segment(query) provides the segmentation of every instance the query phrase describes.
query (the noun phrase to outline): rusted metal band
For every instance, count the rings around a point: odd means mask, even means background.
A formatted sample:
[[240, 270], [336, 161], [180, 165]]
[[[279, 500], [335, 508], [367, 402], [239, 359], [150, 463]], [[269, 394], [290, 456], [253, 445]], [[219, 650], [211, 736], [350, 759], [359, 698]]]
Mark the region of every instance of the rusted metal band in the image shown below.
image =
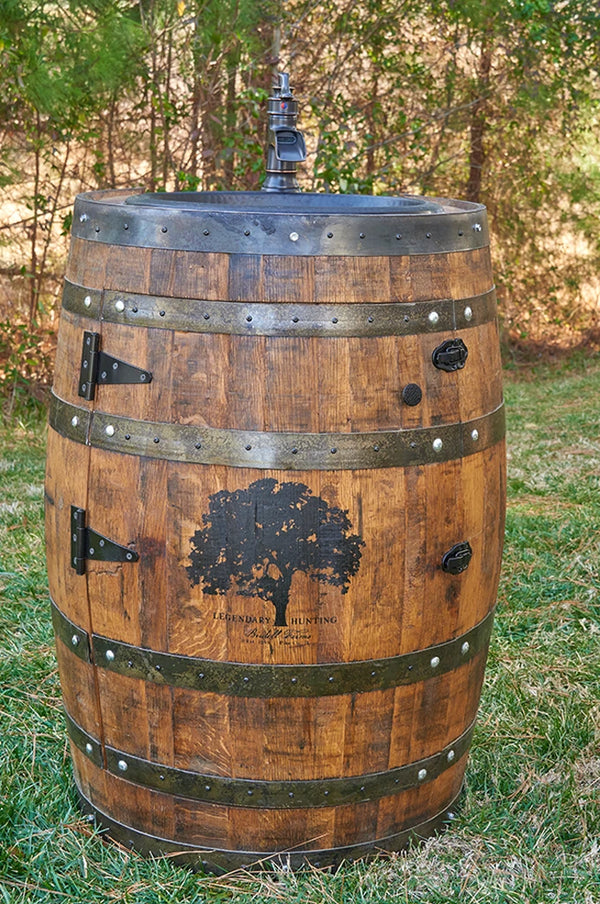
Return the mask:
[[90, 242], [130, 247], [218, 253], [299, 256], [394, 256], [468, 251], [489, 246], [489, 236], [486, 210], [483, 205], [442, 199], [440, 209], [417, 212], [411, 205], [393, 204], [401, 199], [362, 196], [329, 196], [304, 193], [293, 198], [288, 195], [284, 200], [259, 192], [207, 192], [168, 203], [168, 199], [150, 195], [125, 196], [114, 192], [92, 192], [79, 195], [75, 201], [72, 235]]
[[455, 424], [407, 430], [360, 433], [296, 433], [247, 431], [142, 421], [71, 405], [52, 393], [49, 418], [50, 426], [63, 436], [96, 448], [154, 459], [233, 467], [298, 471], [313, 470], [357, 470], [416, 466], [459, 459], [484, 450], [498, 443], [505, 435], [504, 406], [473, 420]]
[[[456, 763], [468, 752], [475, 725], [474, 720], [462, 734], [438, 752], [426, 758], [383, 772], [315, 780], [273, 781], [232, 778], [195, 772], [153, 762], [107, 746], [105, 750], [107, 771], [135, 784], [179, 797], [229, 806], [264, 809], [284, 809], [321, 808], [366, 802], [394, 795], [430, 782]], [[102, 753], [96, 740], [90, 736], [67, 714], [68, 731], [72, 741], [86, 755], [99, 765], [98, 755]]]
[[372, 337], [412, 335], [462, 330], [493, 321], [497, 314], [495, 288], [481, 295], [458, 299], [435, 299], [412, 303], [401, 302], [389, 303], [381, 302], [349, 304], [315, 304], [240, 302], [165, 297], [85, 288], [65, 280], [62, 305], [69, 312], [99, 320], [139, 327], [167, 329], [186, 332], [279, 337]]
[[[92, 638], [88, 661], [94, 661], [97, 666], [125, 676], [167, 686], [182, 687], [231, 696], [262, 698], [289, 697], [316, 697], [376, 691], [421, 682], [449, 672], [469, 662], [487, 648], [493, 623], [494, 609], [471, 630], [452, 640], [417, 651], [383, 659], [361, 660], [338, 663], [299, 665], [248, 664], [206, 659], [150, 650], [94, 634]], [[70, 647], [67, 629], [57, 631], [57, 636]], [[53, 618], [65, 618], [57, 609]]]
[[104, 768], [104, 758], [103, 747], [100, 741], [80, 726], [64, 707], [63, 712], [66, 722], [68, 735], [75, 746], [91, 760], [97, 767]]
[[70, 620], [58, 607], [54, 601], [50, 599], [51, 609], [51, 615], [55, 637], [63, 642], [65, 646], [71, 650], [76, 656], [86, 662], [91, 662], [91, 651], [89, 639], [89, 634]]
[[149, 650], [95, 634], [91, 637], [77, 627], [53, 603], [53, 621], [56, 635], [67, 647], [72, 648], [71, 640], [76, 630], [83, 639], [73, 650], [83, 660], [122, 675], [163, 685], [188, 688], [231, 696], [267, 698], [284, 697], [315, 697], [376, 691], [421, 682], [451, 671], [469, 662], [487, 648], [491, 633], [495, 609], [491, 610], [482, 621], [457, 638], [413, 652], [383, 659], [360, 660], [337, 663], [298, 665], [244, 664]]
[[235, 851], [195, 846], [185, 842], [172, 840], [147, 834], [117, 821], [94, 805], [77, 786], [81, 809], [94, 818], [97, 826], [107, 832], [108, 837], [145, 856], [167, 856], [175, 862], [218, 874], [241, 868], [256, 867], [264, 869], [283, 865], [287, 868], [296, 869], [309, 863], [318, 868], [339, 865], [342, 861], [363, 858], [383, 853], [400, 851], [413, 842], [421, 841], [446, 828], [455, 817], [455, 809], [462, 794], [462, 790], [449, 801], [443, 809], [426, 821], [410, 826], [398, 833], [366, 842], [330, 849], [279, 851], [269, 852]]

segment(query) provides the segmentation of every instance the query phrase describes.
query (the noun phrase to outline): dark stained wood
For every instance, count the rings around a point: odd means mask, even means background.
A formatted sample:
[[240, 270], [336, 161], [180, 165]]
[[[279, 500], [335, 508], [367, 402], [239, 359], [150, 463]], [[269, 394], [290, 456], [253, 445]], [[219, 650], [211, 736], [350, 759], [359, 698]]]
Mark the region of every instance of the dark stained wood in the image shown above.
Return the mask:
[[[505, 490], [505, 443], [454, 460], [411, 467], [344, 471], [282, 471], [185, 464], [105, 451], [70, 441], [49, 430], [46, 494], [48, 562], [51, 595], [62, 612], [85, 631], [149, 649], [224, 662], [283, 664], [339, 663], [388, 657], [419, 650], [460, 636], [483, 620], [495, 604], [502, 545]], [[310, 338], [188, 333], [123, 325], [62, 312], [54, 389], [59, 398], [84, 408], [147, 421], [272, 432], [321, 433], [425, 428], [468, 421], [494, 411], [503, 401], [497, 323], [413, 336]], [[157, 685], [80, 661], [59, 639], [58, 658], [66, 709], [82, 728], [104, 744], [153, 762], [203, 774], [262, 780], [300, 780], [354, 776], [396, 768], [437, 753], [463, 733], [476, 717], [484, 674], [486, 650], [446, 674], [389, 690], [308, 698], [255, 699]], [[73, 239], [66, 277], [85, 287], [172, 297], [276, 303], [418, 303], [446, 299], [468, 299], [493, 288], [489, 250], [396, 257], [309, 257], [203, 253], [113, 246]], [[345, 512], [362, 543], [359, 569], [344, 588], [314, 580], [300, 569], [292, 576], [285, 629], [275, 630], [273, 603], [235, 591], [214, 595], [189, 579], [193, 535], [205, 525], [211, 497], [222, 491], [235, 492], [265, 478], [305, 485], [312, 495]], [[76, 779], [84, 795], [99, 809], [139, 831], [177, 841], [232, 850], [272, 851], [299, 846], [315, 850], [381, 839], [436, 816], [453, 800], [462, 784], [466, 755], [431, 782], [382, 800], [324, 808], [259, 810], [192, 801], [137, 786], [94, 765], [73, 747]], [[83, 329], [101, 333], [102, 348], [111, 355], [153, 372], [149, 385], [99, 386], [93, 403], [80, 400], [77, 391]], [[93, 529], [140, 553], [137, 564], [88, 562], [85, 577], [70, 568], [70, 505], [84, 507]], [[465, 368], [447, 374], [432, 366], [432, 350], [456, 334], [470, 350]], [[440, 570], [443, 553], [462, 540], [471, 544], [474, 556], [467, 571], [454, 577]], [[402, 401], [402, 389], [410, 382], [423, 388], [422, 403], [412, 408]]]

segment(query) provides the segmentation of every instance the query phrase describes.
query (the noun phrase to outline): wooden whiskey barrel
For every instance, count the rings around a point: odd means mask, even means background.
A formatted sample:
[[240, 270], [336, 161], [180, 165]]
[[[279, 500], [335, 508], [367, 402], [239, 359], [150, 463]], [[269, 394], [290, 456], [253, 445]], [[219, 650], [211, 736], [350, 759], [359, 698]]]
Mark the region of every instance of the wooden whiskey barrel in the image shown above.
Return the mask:
[[177, 852], [181, 860], [218, 870], [279, 858], [322, 865], [400, 847], [445, 825], [461, 789], [481, 688], [499, 577], [505, 498], [505, 459], [500, 357], [485, 208], [447, 200], [215, 193], [157, 196], [100, 191], [78, 197], [63, 300], [50, 421], [46, 484], [48, 565], [58, 658], [76, 781], [82, 803], [115, 838], [144, 852]]

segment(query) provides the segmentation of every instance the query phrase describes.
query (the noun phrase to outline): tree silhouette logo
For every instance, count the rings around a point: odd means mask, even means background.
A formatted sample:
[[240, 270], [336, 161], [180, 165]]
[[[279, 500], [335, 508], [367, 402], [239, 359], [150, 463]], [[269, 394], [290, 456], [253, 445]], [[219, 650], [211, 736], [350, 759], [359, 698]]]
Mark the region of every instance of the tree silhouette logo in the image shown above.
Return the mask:
[[303, 484], [292, 482], [280, 483], [272, 477], [253, 482], [247, 488], [233, 491], [222, 490], [209, 497], [209, 513], [203, 515], [204, 528], [197, 530], [191, 539], [190, 565], [186, 568], [193, 586], [202, 583], [204, 593], [217, 595], [226, 593], [231, 587], [240, 595], [259, 598], [275, 605], [275, 626], [287, 626], [286, 613], [293, 575], [297, 572], [305, 572], [311, 579], [341, 587], [343, 595], [348, 592], [350, 579], [359, 569], [363, 541], [358, 535], [350, 533], [352, 526], [346, 511], [329, 505]]

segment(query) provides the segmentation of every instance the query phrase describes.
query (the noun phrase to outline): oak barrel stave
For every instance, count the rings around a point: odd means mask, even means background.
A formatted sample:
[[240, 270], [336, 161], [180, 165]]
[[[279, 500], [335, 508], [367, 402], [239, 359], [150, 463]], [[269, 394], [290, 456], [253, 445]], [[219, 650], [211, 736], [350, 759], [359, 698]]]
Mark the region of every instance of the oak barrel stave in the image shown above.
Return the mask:
[[[502, 405], [497, 325], [486, 299], [493, 290], [488, 245], [442, 251], [433, 226], [434, 253], [346, 254], [275, 254], [124, 245], [105, 238], [105, 224], [126, 201], [109, 193], [98, 239], [83, 226], [72, 239], [54, 385], [57, 409], [82, 422], [76, 428], [51, 419], [47, 484], [47, 524], [51, 594], [60, 617], [84, 631], [91, 652], [88, 662], [70, 648], [68, 632], [56, 639], [66, 712], [81, 731], [72, 747], [76, 779], [83, 800], [116, 835], [145, 850], [167, 850], [169, 845], [220, 849], [208, 862], [216, 869], [294, 848], [294, 864], [305, 857], [322, 863], [405, 844], [410, 831], [426, 834], [442, 824], [462, 785], [467, 752], [401, 792], [330, 806], [232, 806], [163, 792], [110, 771], [109, 756], [133, 757], [173, 771], [178, 783], [190, 772], [200, 777], [273, 783], [348, 780], [408, 767], [453, 745], [476, 718], [489, 637], [445, 672], [385, 690], [341, 690], [321, 696], [251, 696], [209, 691], [120, 674], [100, 659], [109, 644], [128, 644], [159, 664], [161, 652], [201, 661], [281, 667], [382, 661], [460, 639], [493, 613], [503, 544], [504, 450], [501, 425], [485, 432]], [[304, 485], [307, 493], [345, 512], [362, 544], [360, 566], [342, 594], [339, 587], [294, 573], [284, 629], [275, 627], [271, 602], [234, 592], [216, 596], [189, 582], [190, 542], [217, 492], [235, 492], [267, 479]], [[409, 431], [450, 430], [474, 422], [481, 427], [480, 448], [461, 439], [459, 451], [401, 466], [308, 467], [298, 456], [284, 467], [244, 467], [243, 449], [235, 451], [234, 466], [174, 459], [169, 450], [192, 430], [224, 430], [230, 444], [240, 430], [275, 436], [348, 435]], [[99, 333], [102, 350], [153, 374], [148, 385], [99, 385], [90, 403], [77, 394], [84, 330]], [[73, 572], [67, 542], [71, 505], [83, 507], [92, 529], [139, 553], [136, 564], [87, 561], [85, 577]], [[321, 311], [353, 304], [362, 316], [392, 303], [391, 316], [422, 318], [407, 334], [330, 335]], [[202, 301], [240, 305], [234, 332], [197, 330], [187, 311], [200, 311]], [[314, 306], [314, 335], [260, 334], [261, 327], [294, 313], [294, 305]], [[432, 352], [444, 342], [460, 336], [469, 350], [465, 367], [451, 374], [432, 366]], [[105, 425], [156, 424], [157, 437], [128, 451], [122, 435], [112, 451]], [[474, 551], [468, 570], [456, 576], [441, 570], [442, 555], [463, 539]], [[124, 297], [126, 323], [114, 303], [128, 292], [153, 316], [140, 325], [132, 324], [134, 300]], [[402, 390], [412, 382], [422, 388], [420, 404], [404, 404]], [[439, 310], [457, 323], [440, 331], [429, 315]], [[240, 334], [239, 318], [248, 309], [248, 335]], [[474, 231], [485, 212], [468, 213]], [[134, 224], [158, 214], [136, 211]]]

